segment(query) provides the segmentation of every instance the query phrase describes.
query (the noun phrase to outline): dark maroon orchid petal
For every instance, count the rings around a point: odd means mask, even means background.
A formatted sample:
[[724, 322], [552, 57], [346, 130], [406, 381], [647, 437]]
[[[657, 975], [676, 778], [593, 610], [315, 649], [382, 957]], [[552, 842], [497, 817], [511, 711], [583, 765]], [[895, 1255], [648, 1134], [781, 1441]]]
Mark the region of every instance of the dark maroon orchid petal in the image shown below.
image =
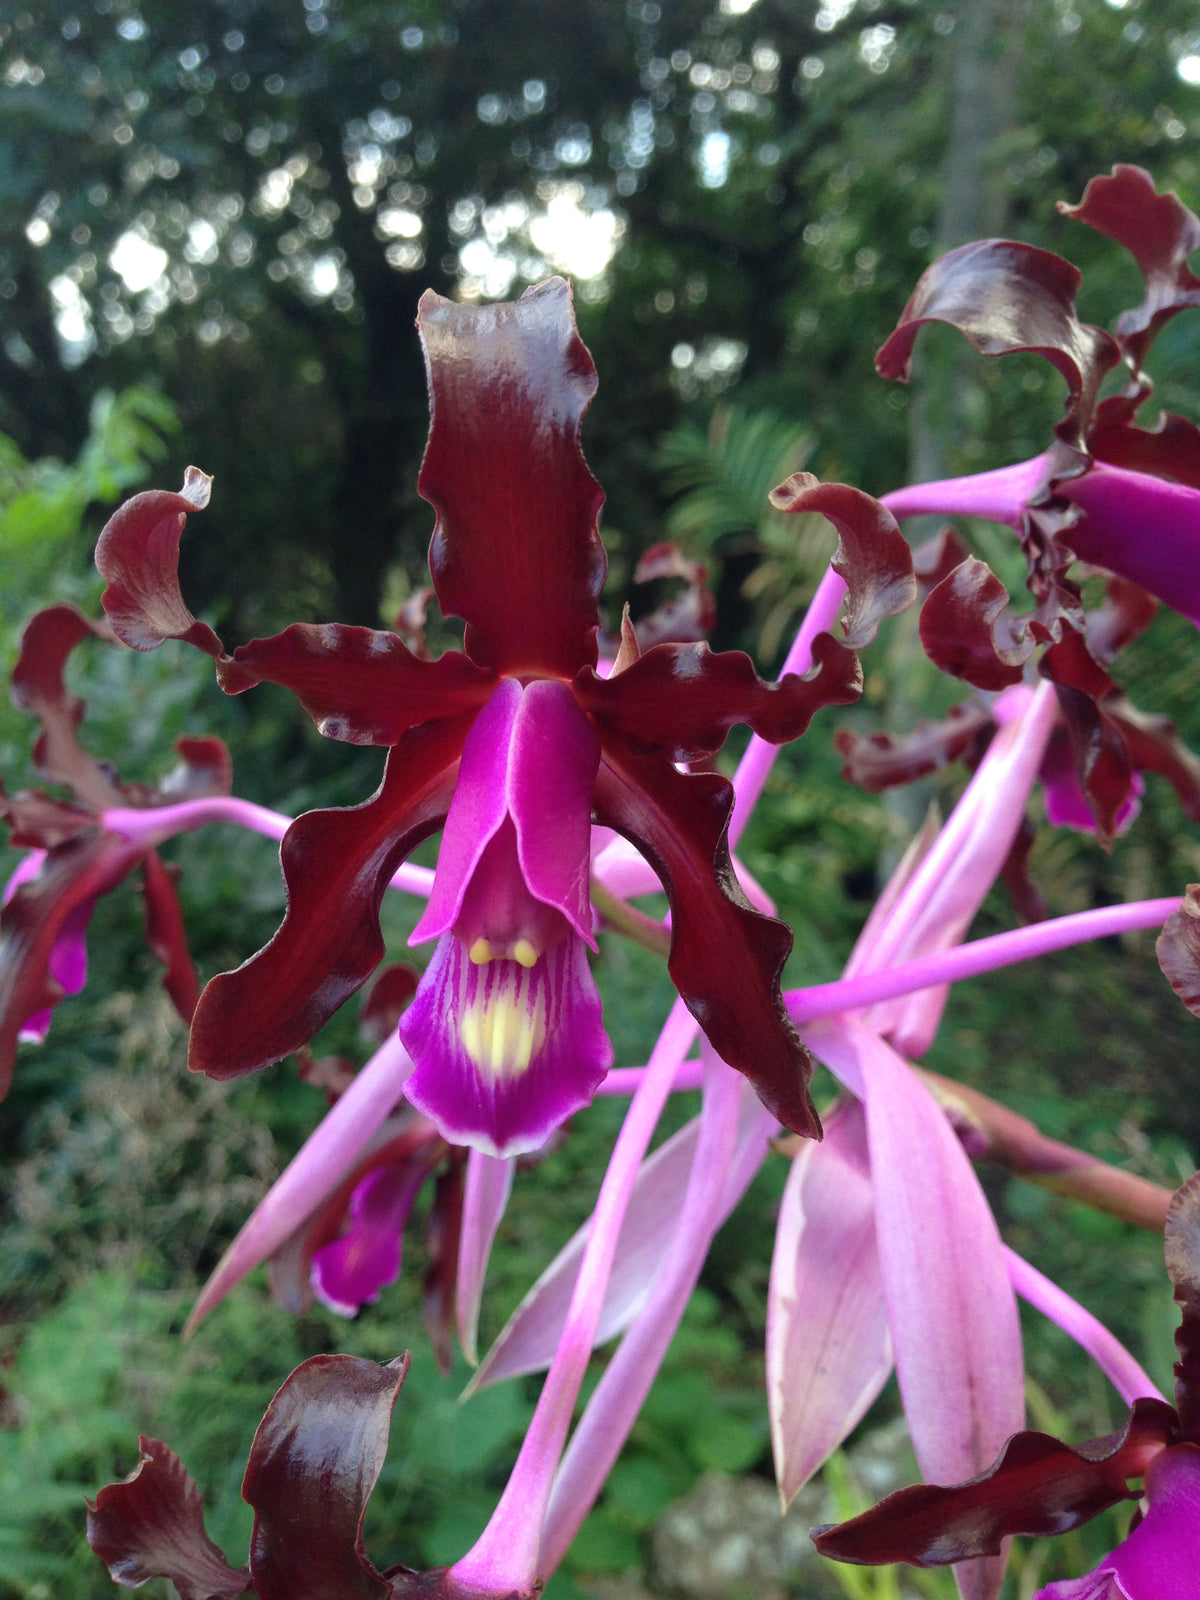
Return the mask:
[[231, 1600], [252, 1592], [248, 1571], [233, 1569], [204, 1530], [202, 1496], [178, 1457], [160, 1440], [140, 1438], [141, 1461], [132, 1474], [123, 1481], [101, 1488], [94, 1503], [88, 1501], [87, 1538], [94, 1553], [107, 1565], [113, 1581], [134, 1589], [157, 1577], [169, 1578], [183, 1600]]
[[78, 835], [47, 854], [36, 876], [21, 885], [0, 913], [0, 1099], [6, 1094], [11, 1080], [18, 1039], [27, 1021], [57, 1004], [64, 994], [61, 985], [53, 978], [52, 961], [58, 940], [70, 931], [70, 918], [121, 881], [143, 856], [144, 849], [96, 830]]
[[984, 690], [997, 690], [1019, 683], [1035, 642], [1026, 619], [1012, 616], [1007, 590], [985, 563], [969, 556], [931, 591], [921, 610], [919, 626], [920, 636], [927, 655], [939, 669]]
[[241, 1492], [255, 1512], [249, 1568], [260, 1600], [387, 1600], [392, 1588], [366, 1557], [362, 1542], [362, 1526], [367, 1504], [385, 1459], [392, 1409], [410, 1364], [407, 1354], [386, 1366], [348, 1355], [313, 1356], [294, 1371], [277, 1392], [254, 1437]]
[[1200, 222], [1173, 191], [1159, 195], [1149, 174], [1135, 165], [1118, 164], [1109, 175], [1090, 180], [1080, 202], [1074, 206], [1059, 202], [1058, 209], [1120, 243], [1135, 257], [1145, 279], [1145, 298], [1138, 308], [1122, 313], [1116, 325], [1123, 352], [1134, 373], [1139, 373], [1150, 344], [1164, 323], [1184, 308], [1200, 305], [1200, 280], [1189, 270], [1188, 257], [1200, 247]]
[[788, 513], [818, 513], [834, 524], [840, 539], [831, 565], [847, 584], [848, 594], [841, 620], [845, 645], [854, 650], [862, 649], [873, 640], [883, 618], [905, 611], [917, 596], [911, 551], [890, 511], [871, 496], [844, 484], [821, 483], [809, 473], [796, 473], [769, 494], [773, 508]]
[[639, 559], [634, 572], [634, 583], [641, 584], [660, 579], [682, 579], [684, 586], [681, 592], [638, 620], [635, 628], [641, 650], [649, 650], [657, 644], [703, 640], [710, 633], [716, 622], [716, 603], [708, 584], [708, 567], [686, 556], [677, 544], [667, 541], [653, 545]]
[[669, 967], [673, 983], [719, 1055], [749, 1080], [767, 1109], [792, 1131], [811, 1138], [820, 1136], [820, 1123], [808, 1093], [812, 1062], [784, 1012], [779, 979], [793, 940], [785, 925], [752, 910], [734, 876], [725, 837], [733, 796], [728, 781], [711, 774], [683, 774], [661, 757], [643, 756], [609, 738], [605, 744], [596, 790], [596, 821], [626, 836], [646, 856], [666, 888], [672, 911], [672, 940]]
[[10, 844], [17, 849], [52, 850], [78, 836], [96, 829], [97, 819], [94, 812], [48, 796], [42, 791], [28, 791], [9, 798], [0, 795], [0, 811], [10, 826]]
[[[1175, 1367], [1175, 1399], [1184, 1436], [1194, 1443], [1200, 1442], [1200, 1177], [1199, 1173], [1187, 1182], [1173, 1195], [1165, 1227], [1165, 1251], [1167, 1270], [1174, 1289], [1174, 1297], [1181, 1310], [1181, 1324], [1175, 1335], [1179, 1359]], [[1194, 904], [1194, 890], [1190, 890], [1185, 905]]]
[[913, 549], [914, 573], [917, 579], [919, 596], [922, 600], [960, 565], [971, 553], [955, 529], [947, 524], [934, 536]]
[[362, 1038], [376, 1045], [382, 1044], [395, 1030], [401, 1015], [415, 993], [420, 975], [417, 969], [409, 963], [397, 961], [380, 970], [364, 994], [359, 1017], [359, 1033]]
[[95, 553], [96, 566], [108, 584], [101, 601], [117, 636], [126, 644], [141, 651], [156, 649], [168, 638], [182, 639], [218, 660], [225, 652], [213, 629], [195, 619], [183, 600], [178, 581], [179, 543], [188, 513], [206, 508], [212, 479], [194, 467], [188, 467], [180, 494], [153, 490], [136, 495], [119, 507], [102, 532]]
[[383, 783], [373, 798], [358, 807], [307, 813], [291, 825], [281, 847], [281, 861], [289, 898], [284, 922], [270, 943], [235, 971], [215, 977], [203, 992], [193, 1020], [189, 1054], [190, 1067], [220, 1078], [235, 1076], [268, 1064], [305, 1044], [336, 1009], [367, 980], [384, 955], [378, 909], [388, 880], [400, 861], [443, 821], [449, 804], [457, 763], [470, 719], [460, 717], [412, 729], [390, 753]]
[[1150, 593], [1135, 583], [1120, 577], [1110, 576], [1105, 579], [1106, 599], [1102, 604], [1089, 612], [1086, 619], [1085, 637], [1090, 654], [1101, 664], [1107, 666], [1127, 644], [1144, 632], [1157, 612], [1158, 602]]
[[1142, 712], [1121, 696], [1108, 696], [1103, 703], [1104, 718], [1120, 733], [1134, 767], [1140, 772], [1153, 772], [1165, 778], [1175, 790], [1182, 809], [1192, 820], [1200, 821], [1200, 760], [1178, 739], [1172, 720], [1164, 715]]
[[1190, 885], [1178, 910], [1169, 917], [1156, 943], [1156, 951], [1160, 965], [1172, 988], [1186, 1007], [1195, 1015], [1200, 1016], [1200, 885]]
[[11, 682], [12, 703], [38, 719], [42, 727], [34, 747], [34, 764], [47, 779], [70, 786], [77, 798], [97, 808], [122, 803], [122, 797], [98, 763], [81, 749], [76, 732], [84, 714], [84, 702], [66, 688], [62, 674], [72, 650], [85, 638], [98, 637], [112, 642], [111, 631], [102, 623], [93, 622], [73, 606], [63, 604], [40, 611], [26, 624]]
[[834, 746], [845, 759], [842, 776], [872, 794], [918, 780], [978, 750], [980, 755], [995, 726], [990, 708], [973, 701], [953, 707], [943, 720], [922, 722], [907, 735], [891, 735], [882, 731], [860, 736], [841, 728], [834, 735]]
[[147, 943], [164, 967], [163, 985], [184, 1023], [191, 1022], [199, 996], [200, 988], [188, 946], [182, 913], [172, 877], [156, 851], [151, 851], [144, 860], [142, 869], [145, 904]]
[[430, 553], [431, 570], [442, 611], [465, 619], [467, 653], [484, 668], [507, 674], [568, 678], [596, 660], [597, 603], [606, 563], [595, 521], [604, 496], [585, 465], [579, 444], [580, 420], [595, 390], [595, 369], [575, 330], [569, 285], [560, 278], [530, 288], [516, 303], [471, 306], [453, 303], [429, 291], [422, 297], [418, 325], [426, 355], [432, 410], [431, 432], [418, 486], [438, 515]]
[[229, 795], [232, 790], [232, 769], [229, 751], [221, 739], [209, 736], [183, 737], [176, 741], [175, 748], [180, 758], [179, 763], [154, 789], [155, 803], [171, 804], [218, 795]]
[[813, 1542], [823, 1556], [853, 1564], [870, 1565], [903, 1562], [923, 1568], [998, 1553], [1007, 1535], [1049, 1536], [1074, 1528], [1131, 1495], [1126, 1480], [1141, 1476], [1151, 1458], [1177, 1435], [1175, 1411], [1160, 1400], [1138, 1399], [1124, 1428], [1118, 1433], [1074, 1448], [1040, 1432], [1020, 1432], [1010, 1439], [996, 1464], [980, 1477], [957, 1487], [920, 1485], [898, 1491], [867, 1512], [840, 1525], [813, 1530]]
[[816, 711], [827, 705], [852, 703], [861, 695], [862, 673], [855, 653], [824, 633], [813, 641], [814, 666], [806, 675], [787, 674], [775, 685], [760, 679], [749, 657], [741, 652], [712, 653], [705, 643], [660, 645], [643, 654], [627, 668], [604, 679], [588, 668], [577, 676], [573, 689], [580, 703], [602, 726], [616, 731], [636, 748], [661, 751], [675, 761], [696, 761], [721, 749], [731, 726], [742, 721], [769, 743], [780, 744], [802, 736]]
[[1060, 708], [1071, 743], [1077, 779], [1095, 817], [1098, 837], [1106, 842], [1115, 836], [1132, 800], [1136, 799], [1132, 757], [1120, 731], [1105, 713], [1103, 702], [1118, 693], [1118, 686], [1088, 652], [1083, 636], [1065, 624], [1059, 641], [1045, 651], [1038, 666], [1041, 673], [1056, 684]]
[[894, 332], [876, 355], [876, 368], [882, 377], [907, 380], [913, 343], [921, 326], [934, 320], [955, 326], [985, 356], [1030, 350], [1044, 356], [1061, 372], [1069, 387], [1066, 415], [1055, 431], [1064, 442], [1080, 446], [1103, 377], [1120, 360], [1117, 345], [1104, 331], [1078, 321], [1074, 307], [1081, 276], [1071, 264], [1049, 252], [1010, 240], [994, 239], [970, 243], [948, 253], [924, 272]]
[[394, 745], [406, 730], [423, 722], [479, 709], [491, 692], [495, 678], [459, 652], [449, 652], [434, 661], [415, 656], [394, 633], [358, 626], [293, 624], [280, 634], [239, 646], [231, 660], [218, 665], [218, 678], [226, 692], [238, 693], [264, 680], [279, 684], [293, 691], [324, 736], [356, 744]]
[[1109, 408], [1121, 404], [1119, 397], [1101, 402], [1088, 436], [1088, 449], [1093, 458], [1106, 464], [1156, 476], [1169, 478], [1195, 489], [1200, 489], [1200, 428], [1191, 420], [1163, 411], [1152, 430], [1130, 426], [1124, 413]]

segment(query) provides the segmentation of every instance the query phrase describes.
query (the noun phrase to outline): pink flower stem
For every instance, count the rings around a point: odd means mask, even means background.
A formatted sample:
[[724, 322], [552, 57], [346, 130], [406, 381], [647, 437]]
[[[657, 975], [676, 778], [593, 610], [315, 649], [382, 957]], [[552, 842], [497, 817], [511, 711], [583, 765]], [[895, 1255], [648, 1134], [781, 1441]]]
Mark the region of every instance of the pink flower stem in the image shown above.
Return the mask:
[[791, 1018], [799, 1025], [825, 1017], [866, 1008], [878, 1002], [950, 982], [959, 981], [1077, 944], [1126, 932], [1161, 926], [1180, 904], [1178, 896], [1100, 908], [1053, 919], [986, 938], [876, 972], [786, 992], [785, 998]]
[[555, 1472], [561, 1458], [578, 1394], [590, 1359], [619, 1234], [636, 1177], [680, 1064], [699, 1027], [680, 1000], [676, 999], [632, 1101], [600, 1187], [565, 1324], [536, 1409], [510, 1478], [492, 1517], [476, 1545], [449, 1571], [451, 1581], [494, 1595], [530, 1594], [541, 1576], [540, 1557], [543, 1527]]
[[[131, 842], [155, 845], [177, 833], [194, 830], [211, 822], [231, 822], [269, 838], [281, 840], [294, 819], [256, 804], [230, 796], [213, 796], [173, 805], [140, 809], [114, 807], [103, 812], [101, 819], [106, 830]], [[390, 881], [389, 886], [428, 898], [433, 884], [433, 870], [405, 863], [399, 868]]]
[[1099, 1365], [1127, 1405], [1142, 1397], [1166, 1401], [1164, 1397], [1137, 1361], [1098, 1319], [1009, 1247], [1004, 1246], [1004, 1253], [1012, 1285], [1018, 1294], [1065, 1331]]
[[[846, 582], [830, 567], [823, 576], [783, 665], [780, 676], [789, 673], [804, 674], [812, 665], [812, 643], [819, 633], [832, 631], [847, 590]], [[734, 776], [735, 803], [728, 830], [729, 849], [734, 849], [756, 804], [780, 748], [753, 734]]]

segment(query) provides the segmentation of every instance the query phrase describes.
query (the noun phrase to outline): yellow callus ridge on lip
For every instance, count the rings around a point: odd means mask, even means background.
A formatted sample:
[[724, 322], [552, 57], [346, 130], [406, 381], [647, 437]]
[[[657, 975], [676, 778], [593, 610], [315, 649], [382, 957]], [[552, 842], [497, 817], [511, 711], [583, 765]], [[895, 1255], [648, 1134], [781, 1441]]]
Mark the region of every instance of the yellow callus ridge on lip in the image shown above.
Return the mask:
[[544, 1042], [546, 1033], [544, 1002], [529, 975], [528, 967], [518, 956], [516, 961], [493, 961], [479, 992], [459, 1020], [461, 1042], [476, 1067], [497, 1080], [521, 1077]]
[[484, 965], [492, 960], [492, 954], [488, 940], [481, 936], [472, 943], [468, 952], [469, 960], [476, 965]]

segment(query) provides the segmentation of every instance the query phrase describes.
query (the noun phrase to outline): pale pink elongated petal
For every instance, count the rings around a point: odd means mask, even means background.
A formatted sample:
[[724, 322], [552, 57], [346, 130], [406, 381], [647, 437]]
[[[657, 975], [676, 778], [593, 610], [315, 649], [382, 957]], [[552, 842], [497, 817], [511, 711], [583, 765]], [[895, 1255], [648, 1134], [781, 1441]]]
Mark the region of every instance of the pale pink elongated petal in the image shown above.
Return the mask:
[[609, 892], [621, 898], [632, 898], [642, 895], [662, 892], [663, 886], [650, 865], [629, 841], [607, 829], [593, 828], [593, 874]]
[[464, 1190], [456, 1284], [456, 1310], [459, 1341], [465, 1357], [471, 1365], [476, 1365], [478, 1323], [483, 1287], [492, 1245], [510, 1196], [516, 1163], [514, 1158], [499, 1159], [473, 1148], [468, 1155]]
[[542, 1576], [540, 1557], [542, 1528], [553, 1481], [592, 1349], [619, 1233], [637, 1175], [666, 1100], [679, 1062], [684, 1058], [699, 1028], [680, 999], [673, 1005], [618, 1136], [594, 1207], [591, 1227], [563, 1331], [533, 1417], [501, 1499], [478, 1542], [449, 1572], [449, 1581], [501, 1595], [530, 1592]]
[[[595, 1333], [597, 1346], [621, 1334], [641, 1311], [669, 1256], [682, 1221], [688, 1176], [694, 1164], [701, 1122], [695, 1117], [648, 1157], [639, 1170], [619, 1235], [610, 1278]], [[491, 1347], [469, 1385], [468, 1393], [501, 1380], [547, 1368], [560, 1339], [590, 1228], [585, 1223], [538, 1278]], [[744, 1193], [765, 1156], [768, 1140], [777, 1125], [751, 1091], [742, 1100], [733, 1156], [720, 1198], [720, 1217], [723, 1222]]]
[[[855, 1018], [843, 1017], [804, 1029], [805, 1042], [845, 1082], [863, 1086], [876, 1209], [877, 1235], [901, 1395], [918, 1463], [927, 1482], [956, 1483], [977, 1476], [993, 1463], [1007, 1438], [1023, 1426], [1023, 1362], [1016, 1304], [996, 1224], [966, 1154], [937, 1103], [911, 1068], [891, 1047]], [[960, 1565], [956, 1572], [964, 1595], [976, 1600], [998, 1593], [1004, 1562], [993, 1558]]]
[[186, 1337], [242, 1279], [290, 1237], [300, 1223], [337, 1187], [397, 1102], [412, 1070], [412, 1062], [398, 1038], [393, 1037], [371, 1057], [263, 1198], [224, 1255], [201, 1292], [184, 1328]]
[[968, 476], [913, 485], [892, 491], [879, 498], [897, 519], [915, 515], [961, 515], [978, 517], [1018, 528], [1028, 501], [1044, 480], [1049, 464], [1049, 455], [1045, 454], [1014, 465]]
[[[542, 1571], [552, 1572], [566, 1552], [612, 1468], [639, 1413], [693, 1291], [716, 1231], [723, 1219], [722, 1194], [734, 1156], [740, 1106], [755, 1101], [749, 1114], [761, 1128], [763, 1113], [747, 1083], [705, 1046], [706, 1079], [699, 1132], [676, 1234], [644, 1306], [607, 1367], [576, 1428], [555, 1479], [547, 1512], [541, 1550]], [[759, 1147], [759, 1161], [765, 1153], [765, 1136]]]
[[[1045, 682], [1031, 695], [1022, 687], [996, 703], [1003, 723], [952, 815], [898, 897], [892, 913], [876, 935], [868, 958], [876, 969], [958, 946], [1006, 859], [1019, 826], [1053, 726], [1056, 705], [1053, 686]], [[874, 1030], [891, 1038], [902, 1053], [916, 1057], [928, 1050], [941, 1019], [949, 989], [942, 987], [873, 1009], [867, 1019]], [[852, 958], [847, 975], [863, 970]]]
[[846, 1098], [824, 1122], [824, 1141], [804, 1141], [794, 1158], [781, 1203], [771, 1270], [766, 1329], [766, 1379], [776, 1476], [783, 1508], [856, 1426], [880, 1392], [894, 1365], [877, 1241], [864, 1109], [858, 1101]]
[[1066, 536], [1066, 541], [1081, 559], [1136, 582], [1170, 607], [1200, 627], [1200, 491], [1179, 483], [1122, 468], [1096, 463], [1082, 476], [1060, 480], [1055, 489], [1087, 514]]
[[1018, 1294], [1061, 1328], [1094, 1359], [1113, 1384], [1122, 1400], [1129, 1405], [1141, 1397], [1166, 1400], [1135, 1358], [1097, 1318], [1010, 1248], [1005, 1245], [1004, 1254], [1012, 1284]]

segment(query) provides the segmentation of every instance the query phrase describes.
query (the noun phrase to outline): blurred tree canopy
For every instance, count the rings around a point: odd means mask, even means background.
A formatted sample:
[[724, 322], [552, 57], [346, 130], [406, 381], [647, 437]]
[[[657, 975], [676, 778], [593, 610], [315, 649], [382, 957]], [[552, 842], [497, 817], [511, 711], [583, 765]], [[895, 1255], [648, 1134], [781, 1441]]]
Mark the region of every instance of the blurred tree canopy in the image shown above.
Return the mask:
[[[930, 257], [975, 215], [1040, 244], [1107, 262], [1112, 295], [1081, 309], [1101, 321], [1136, 294], [1135, 275], [1052, 209], [1117, 160], [1141, 162], [1195, 203], [1200, 96], [1186, 65], [1200, 54], [1200, 30], [1191, 0], [571, 0], [114, 0], [27, 8], [0, 19], [0, 427], [28, 458], [77, 454], [97, 389], [157, 384], [183, 420], [161, 480], [169, 485], [190, 459], [217, 476], [213, 505], [185, 547], [187, 593], [225, 614], [235, 635], [300, 616], [372, 622], [421, 578], [431, 518], [414, 490], [426, 426], [425, 384], [412, 323], [420, 291], [499, 299], [558, 269], [577, 278], [582, 325], [603, 379], [586, 440], [610, 499], [606, 525], [619, 585], [662, 528], [665, 494], [658, 447], [666, 431], [726, 389], [805, 430], [814, 469], [881, 491], [906, 473], [908, 394], [874, 378], [870, 360]], [[976, 366], [954, 400], [971, 466], [993, 439], [996, 460], [1039, 447], [1059, 392], [1042, 372], [1009, 386]], [[970, 117], [987, 88], [992, 112]]]

